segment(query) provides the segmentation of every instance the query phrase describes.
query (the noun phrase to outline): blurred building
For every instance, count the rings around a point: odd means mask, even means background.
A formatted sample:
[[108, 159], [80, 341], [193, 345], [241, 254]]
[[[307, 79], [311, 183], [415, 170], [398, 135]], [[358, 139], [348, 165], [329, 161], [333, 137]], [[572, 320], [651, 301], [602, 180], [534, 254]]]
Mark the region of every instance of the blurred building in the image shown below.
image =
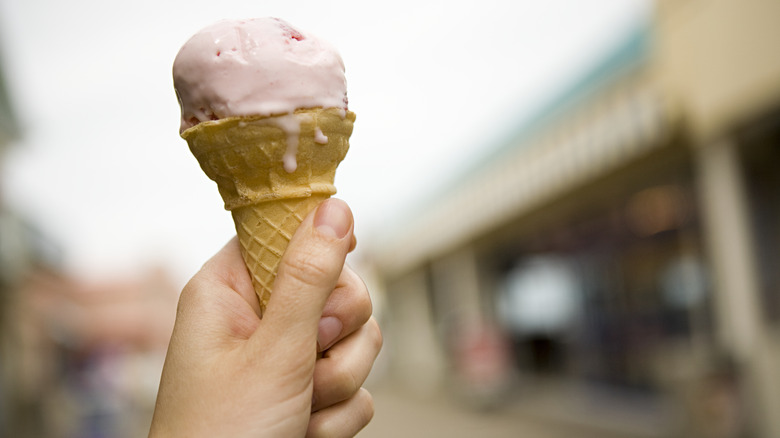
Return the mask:
[[780, 437], [780, 316], [780, 62], [776, 47], [780, 41], [780, 3], [760, 0], [729, 2], [658, 0], [651, 24], [632, 33], [588, 73], [531, 120], [518, 125], [494, 153], [458, 179], [376, 249], [377, 268], [386, 288], [386, 350], [390, 378], [418, 393], [446, 390], [482, 406], [498, 403], [520, 405], [549, 420], [579, 422], [583, 426], [624, 431], [625, 436]]
[[[62, 270], [62, 250], [30, 221], [8, 207], [0, 196], [0, 437], [133, 437], [147, 435], [166, 348], [173, 326], [178, 289], [163, 270], [155, 269], [130, 278], [112, 278], [96, 282], [75, 278]], [[9, 149], [21, 145], [19, 140], [23, 133], [7, 92], [0, 62], [0, 185], [3, 181], [4, 158]]]

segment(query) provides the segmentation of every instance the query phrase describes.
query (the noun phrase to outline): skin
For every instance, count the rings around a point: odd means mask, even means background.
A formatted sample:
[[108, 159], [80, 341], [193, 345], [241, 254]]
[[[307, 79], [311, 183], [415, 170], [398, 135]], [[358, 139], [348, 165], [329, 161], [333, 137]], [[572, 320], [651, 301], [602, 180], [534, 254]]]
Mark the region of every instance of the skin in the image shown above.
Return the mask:
[[305, 219], [294, 235], [280, 265], [272, 298], [261, 320], [259, 316], [259, 306], [236, 239], [232, 240], [193, 277], [181, 294], [173, 333], [166, 358], [150, 433], [154, 437], [352, 437], [373, 417], [373, 400], [362, 386], [381, 348], [382, 336], [376, 321], [371, 317], [371, 302], [365, 284], [345, 263], [345, 256], [355, 247], [352, 213], [343, 201], [330, 198]]

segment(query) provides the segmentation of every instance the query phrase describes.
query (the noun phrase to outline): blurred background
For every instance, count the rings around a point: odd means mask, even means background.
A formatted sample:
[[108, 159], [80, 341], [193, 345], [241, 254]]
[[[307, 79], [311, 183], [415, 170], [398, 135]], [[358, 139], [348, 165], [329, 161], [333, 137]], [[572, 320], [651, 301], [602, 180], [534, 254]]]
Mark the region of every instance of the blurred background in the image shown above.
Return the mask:
[[330, 41], [339, 48], [347, 66], [350, 106], [358, 115], [351, 151], [338, 170], [336, 186], [355, 212], [358, 249], [349, 259], [369, 284], [386, 343], [367, 385], [376, 398], [376, 416], [360, 437], [754, 437], [780, 437], [780, 272], [777, 255], [780, 237], [780, 3], [772, 1], [638, 0], [465, 1], [327, 2], [203, 2], [0, 0], [0, 437], [129, 437], [146, 436], [179, 291], [192, 274], [235, 233], [214, 184], [205, 177], [178, 134], [179, 112], [169, 70], [179, 47], [197, 30], [222, 17], [279, 16]]

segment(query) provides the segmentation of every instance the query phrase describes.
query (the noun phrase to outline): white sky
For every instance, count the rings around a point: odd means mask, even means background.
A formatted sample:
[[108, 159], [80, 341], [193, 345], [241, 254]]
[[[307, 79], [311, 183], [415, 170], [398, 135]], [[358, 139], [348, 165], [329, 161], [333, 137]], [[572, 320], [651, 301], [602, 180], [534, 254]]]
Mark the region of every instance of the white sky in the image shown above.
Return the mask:
[[178, 133], [179, 113], [169, 70], [179, 47], [196, 31], [221, 17], [278, 16], [331, 42], [339, 49], [347, 67], [350, 107], [358, 116], [350, 151], [337, 173], [338, 196], [353, 206], [359, 242], [368, 242], [387, 225], [434, 190], [436, 180], [459, 171], [523, 118], [602, 53], [616, 39], [651, 14], [649, 0], [443, 1], [214, 1], [0, 0], [0, 43], [11, 96], [22, 123], [23, 135], [3, 164], [2, 196], [9, 205], [31, 218], [64, 248], [67, 268], [91, 276], [128, 272], [162, 262], [183, 282], [234, 233], [229, 213], [224, 211], [215, 184], [205, 177]]

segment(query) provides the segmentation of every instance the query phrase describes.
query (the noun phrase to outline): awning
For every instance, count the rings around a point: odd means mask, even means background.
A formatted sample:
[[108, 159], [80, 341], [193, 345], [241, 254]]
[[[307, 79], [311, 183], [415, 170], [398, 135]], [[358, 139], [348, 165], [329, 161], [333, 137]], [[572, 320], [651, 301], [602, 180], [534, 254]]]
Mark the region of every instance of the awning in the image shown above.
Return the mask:
[[390, 275], [401, 273], [454, 248], [530, 211], [541, 204], [557, 198], [586, 183], [626, 165], [665, 143], [673, 129], [674, 111], [648, 84], [635, 80], [633, 85], [615, 86], [610, 90], [598, 94], [588, 102], [562, 116], [555, 122], [531, 136], [520, 136], [504, 148], [502, 153], [473, 173], [464, 176], [462, 185], [445, 193], [412, 221], [403, 225], [402, 231], [391, 236], [377, 248], [376, 259], [381, 270]]

